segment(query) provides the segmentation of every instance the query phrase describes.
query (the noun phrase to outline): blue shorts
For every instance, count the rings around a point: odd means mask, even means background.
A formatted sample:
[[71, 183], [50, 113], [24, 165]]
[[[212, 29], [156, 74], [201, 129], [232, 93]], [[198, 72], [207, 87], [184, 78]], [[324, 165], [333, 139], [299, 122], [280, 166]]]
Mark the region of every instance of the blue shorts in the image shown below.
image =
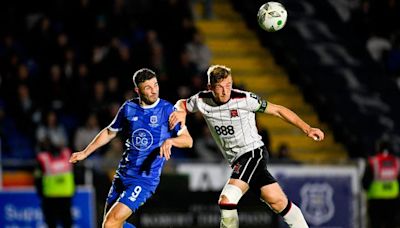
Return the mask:
[[113, 180], [112, 185], [108, 194], [107, 200], [107, 204], [110, 206], [117, 202], [123, 203], [127, 206], [134, 212], [148, 200], [154, 193], [157, 186], [150, 186], [139, 181], [134, 179], [129, 180], [129, 183], [121, 181], [121, 179], [117, 178]]

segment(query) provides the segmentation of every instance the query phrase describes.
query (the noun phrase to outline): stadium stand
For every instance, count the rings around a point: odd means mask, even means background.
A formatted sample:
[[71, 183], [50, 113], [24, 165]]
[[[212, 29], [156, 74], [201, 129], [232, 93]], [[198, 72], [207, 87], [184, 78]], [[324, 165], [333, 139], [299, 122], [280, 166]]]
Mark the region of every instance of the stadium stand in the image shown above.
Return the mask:
[[[393, 11], [377, 21], [375, 12], [386, 15], [380, 11], [385, 7], [375, 8], [377, 4], [384, 6], [386, 2], [372, 1], [364, 1], [371, 4], [371, 12], [359, 13], [363, 8], [360, 1], [344, 6], [337, 2], [329, 1], [329, 3], [309, 0], [295, 1], [284, 1], [289, 13], [288, 23], [284, 29], [276, 33], [267, 33], [261, 30], [254, 21], [257, 10], [264, 1], [242, 1], [232, 0], [236, 10], [240, 12], [246, 20], [248, 26], [256, 31], [261, 42], [271, 50], [279, 64], [286, 68], [289, 73], [290, 81], [300, 87], [306, 100], [313, 104], [319, 114], [321, 120], [328, 123], [334, 131], [335, 138], [346, 146], [350, 157], [364, 157], [374, 152], [376, 141], [383, 137], [389, 137], [394, 143], [396, 148], [399, 148], [400, 120], [398, 101], [400, 96], [400, 92], [396, 77], [390, 77], [384, 67], [373, 60], [367, 51], [365, 43], [372, 32], [377, 32], [375, 28], [386, 28], [383, 34], [395, 36], [398, 31], [398, 27], [389, 16], [399, 15], [399, 5], [385, 8]], [[388, 26], [378, 26], [378, 21], [384, 22], [389, 21]], [[366, 22], [365, 18], [370, 18]]]
[[253, 31], [248, 28], [238, 12], [236, 12], [228, 0], [222, 1], [214, 2], [215, 19], [211, 20], [204, 19], [197, 21], [197, 26], [205, 35], [208, 46], [212, 49], [213, 55], [212, 62], [215, 64], [224, 64], [232, 68], [232, 72], [234, 76], [234, 80], [239, 87], [243, 87], [251, 91], [273, 103], [281, 104], [293, 110], [297, 113], [310, 124], [314, 126], [318, 126], [324, 129], [326, 137], [323, 143], [316, 143], [304, 136], [302, 132], [295, 129], [291, 126], [282, 122], [279, 118], [275, 118], [267, 115], [257, 114], [259, 129], [266, 129], [270, 134], [270, 151], [272, 157], [277, 157], [278, 148], [283, 144], [287, 144], [291, 151], [287, 154], [292, 159], [307, 163], [318, 163], [329, 162], [333, 163], [347, 160], [347, 153], [343, 146], [334, 141], [332, 133], [329, 128], [319, 121], [315, 112], [311, 106], [305, 102], [300, 90], [294, 85], [289, 82], [288, 76], [283, 68], [276, 64], [274, 57], [261, 43]]
[[[38, 127], [44, 123], [47, 112], [54, 111], [60, 126], [65, 129], [67, 137], [65, 143], [75, 149], [75, 134], [78, 128], [84, 124], [88, 116], [95, 115], [100, 127], [106, 126], [112, 119], [117, 107], [126, 99], [133, 96], [131, 79], [133, 72], [142, 67], [152, 68], [159, 74], [162, 86], [161, 97], [174, 102], [179, 98], [177, 92], [179, 86], [186, 86], [191, 94], [192, 78], [199, 75], [196, 63], [189, 60], [189, 64], [194, 70], [182, 71], [183, 67], [179, 59], [185, 50], [185, 46], [192, 41], [194, 30], [190, 5], [185, 1], [62, 1], [43, 1], [39, 4], [22, 1], [6, 1], [1, 3], [0, 16], [2, 28], [0, 35], [0, 85], [2, 158], [34, 159], [37, 148]], [[18, 4], [26, 4], [23, 10]]]

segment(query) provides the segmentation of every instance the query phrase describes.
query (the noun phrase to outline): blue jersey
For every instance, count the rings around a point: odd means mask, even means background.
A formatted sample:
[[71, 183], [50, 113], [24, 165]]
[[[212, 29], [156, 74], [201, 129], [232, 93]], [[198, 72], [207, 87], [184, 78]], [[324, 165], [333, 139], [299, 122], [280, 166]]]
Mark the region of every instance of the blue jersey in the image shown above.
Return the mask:
[[121, 131], [125, 140], [124, 151], [115, 175], [116, 178], [120, 178], [124, 182], [132, 178], [146, 184], [154, 186], [158, 185], [165, 158], [159, 156], [159, 148], [166, 139], [176, 136], [180, 126], [178, 126], [174, 129], [170, 131], [168, 123], [169, 116], [174, 110], [173, 105], [169, 102], [159, 98], [153, 105], [143, 107], [139, 105], [139, 99], [133, 99], [126, 102], [122, 105], [113, 121], [107, 128], [112, 131]]

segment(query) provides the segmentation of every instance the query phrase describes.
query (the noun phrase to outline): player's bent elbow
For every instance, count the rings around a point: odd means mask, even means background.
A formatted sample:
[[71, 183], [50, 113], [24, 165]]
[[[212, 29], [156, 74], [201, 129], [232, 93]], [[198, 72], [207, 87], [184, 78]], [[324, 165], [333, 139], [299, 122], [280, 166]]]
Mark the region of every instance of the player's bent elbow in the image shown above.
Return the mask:
[[191, 136], [187, 135], [182, 135], [180, 136], [179, 137], [179, 142], [177, 141], [176, 140], [174, 144], [172, 144], [176, 147], [181, 148], [192, 148], [193, 146], [193, 140]]
[[188, 142], [188, 146], [186, 147], [191, 148], [193, 147], [193, 141], [192, 137], [189, 137]]

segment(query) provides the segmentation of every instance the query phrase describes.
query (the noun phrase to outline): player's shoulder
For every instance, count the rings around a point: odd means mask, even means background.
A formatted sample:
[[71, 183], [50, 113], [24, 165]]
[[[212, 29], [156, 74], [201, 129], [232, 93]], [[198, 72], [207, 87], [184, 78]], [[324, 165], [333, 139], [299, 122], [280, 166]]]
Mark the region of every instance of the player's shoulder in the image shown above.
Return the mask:
[[172, 105], [172, 103], [171, 102], [164, 99], [160, 98], [159, 105], [166, 106]]
[[244, 100], [249, 101], [254, 100], [258, 102], [261, 100], [262, 100], [258, 95], [252, 92], [244, 90], [236, 89], [232, 89], [231, 96], [232, 100], [241, 101], [239, 100]]
[[160, 98], [160, 100], [158, 106], [158, 107], [165, 108], [173, 108], [174, 104], [171, 103], [171, 102]]
[[231, 94], [231, 98], [234, 99], [243, 99], [249, 96], [249, 92], [247, 91], [242, 90], [238, 89], [232, 89]]
[[199, 99], [200, 98], [204, 99], [209, 98], [213, 98], [213, 96], [212, 92], [208, 90], [203, 90], [205, 91], [201, 91], [197, 93]]
[[133, 99], [126, 100], [122, 106], [128, 106], [132, 108], [136, 108], [140, 106], [140, 102], [139, 98], [131, 98]]
[[253, 97], [257, 97], [258, 96], [253, 93], [245, 90], [236, 89], [232, 89], [231, 96], [232, 99], [244, 99]]

